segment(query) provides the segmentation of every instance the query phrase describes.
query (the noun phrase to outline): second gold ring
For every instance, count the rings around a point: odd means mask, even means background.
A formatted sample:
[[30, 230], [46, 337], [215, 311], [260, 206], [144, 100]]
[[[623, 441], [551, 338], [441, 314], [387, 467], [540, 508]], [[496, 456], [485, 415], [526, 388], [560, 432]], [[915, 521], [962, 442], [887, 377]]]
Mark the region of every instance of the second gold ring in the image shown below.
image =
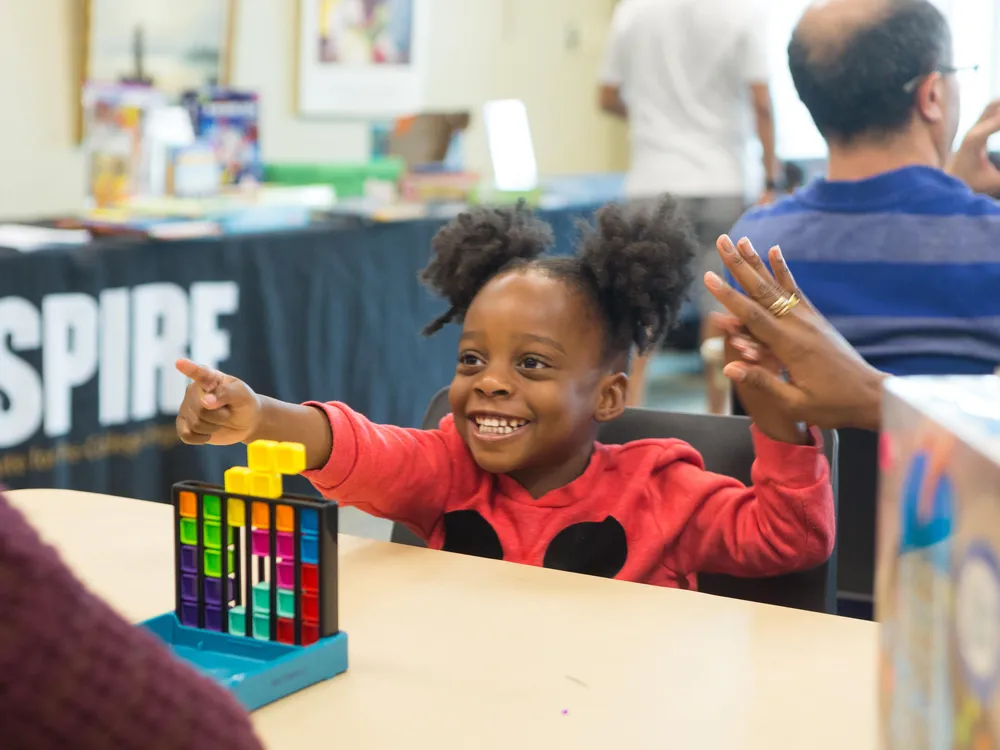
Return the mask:
[[769, 312], [777, 318], [785, 317], [800, 301], [798, 296], [794, 293], [790, 295], [783, 295], [776, 300], [770, 307]]

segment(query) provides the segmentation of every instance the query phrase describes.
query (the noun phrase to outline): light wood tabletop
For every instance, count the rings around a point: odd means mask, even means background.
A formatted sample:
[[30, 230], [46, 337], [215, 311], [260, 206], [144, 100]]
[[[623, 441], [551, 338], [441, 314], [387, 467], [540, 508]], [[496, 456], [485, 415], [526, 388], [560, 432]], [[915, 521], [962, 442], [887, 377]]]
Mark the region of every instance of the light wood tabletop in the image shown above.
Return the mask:
[[[263, 708], [252, 717], [268, 748], [392, 749], [613, 748], [870, 750], [876, 746], [876, 624], [748, 603], [689, 592], [619, 582], [342, 536], [340, 546], [340, 622], [349, 639], [349, 672]], [[169, 611], [173, 605], [171, 512], [169, 506], [70, 491], [24, 490], [8, 495], [83, 580], [133, 622]]]

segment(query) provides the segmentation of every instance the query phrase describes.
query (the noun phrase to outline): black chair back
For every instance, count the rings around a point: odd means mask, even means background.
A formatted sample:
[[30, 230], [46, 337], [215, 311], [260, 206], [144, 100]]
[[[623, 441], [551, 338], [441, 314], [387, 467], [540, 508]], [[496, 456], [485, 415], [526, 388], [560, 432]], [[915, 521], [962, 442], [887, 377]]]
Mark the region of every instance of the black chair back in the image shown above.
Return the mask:
[[859, 429], [845, 429], [840, 431], [840, 461], [848, 470], [844, 472], [841, 486], [845, 500], [839, 516], [838, 597], [847, 601], [873, 602], [875, 567], [876, 524], [878, 495], [878, 433]]
[[[656, 438], [678, 438], [688, 443], [701, 453], [709, 471], [730, 476], [749, 485], [755, 454], [749, 429], [750, 421], [744, 417], [723, 417], [700, 414], [689, 414], [630, 408], [617, 420], [602, 426], [598, 439], [605, 444], [623, 444], [637, 439]], [[706, 593], [800, 609], [830, 613], [836, 612], [837, 570], [837, 548], [827, 562], [813, 569], [770, 578], [740, 578], [724, 575], [698, 574], [699, 589]], [[838, 434], [834, 431], [824, 431], [824, 449], [831, 468], [835, 510], [838, 496]], [[423, 423], [424, 429], [434, 429], [450, 409], [446, 388], [435, 396], [428, 408]], [[422, 546], [423, 542], [403, 525], [395, 523], [391, 541]]]

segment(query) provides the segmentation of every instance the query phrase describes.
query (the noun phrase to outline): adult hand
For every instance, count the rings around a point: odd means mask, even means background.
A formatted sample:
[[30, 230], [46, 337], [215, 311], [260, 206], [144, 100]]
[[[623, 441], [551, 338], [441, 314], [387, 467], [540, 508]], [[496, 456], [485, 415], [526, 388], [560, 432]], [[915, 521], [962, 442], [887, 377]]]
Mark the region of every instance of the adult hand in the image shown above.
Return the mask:
[[1000, 131], [1000, 100], [995, 100], [988, 105], [977, 122], [969, 131], [953, 156], [947, 168], [948, 173], [963, 181], [976, 192], [987, 194], [995, 197], [1000, 196], [1000, 172], [988, 157], [987, 144], [990, 136]]
[[[773, 248], [769, 255], [773, 277], [746, 237], [736, 247], [727, 235], [718, 239], [717, 246], [724, 263], [748, 296], [739, 292], [714, 273], [706, 273], [705, 282], [710, 291], [738, 320], [716, 319], [732, 335], [734, 327], [744, 326], [751, 336], [762, 344], [782, 363], [790, 379], [786, 382], [764, 367], [746, 361], [728, 363], [724, 373], [742, 389], [765, 392], [791, 418], [828, 429], [855, 427], [880, 429], [882, 383], [887, 376], [869, 365], [809, 303], [798, 288], [778, 248]], [[797, 295], [801, 302], [780, 318], [769, 313], [771, 306], [780, 299], [791, 294]]]

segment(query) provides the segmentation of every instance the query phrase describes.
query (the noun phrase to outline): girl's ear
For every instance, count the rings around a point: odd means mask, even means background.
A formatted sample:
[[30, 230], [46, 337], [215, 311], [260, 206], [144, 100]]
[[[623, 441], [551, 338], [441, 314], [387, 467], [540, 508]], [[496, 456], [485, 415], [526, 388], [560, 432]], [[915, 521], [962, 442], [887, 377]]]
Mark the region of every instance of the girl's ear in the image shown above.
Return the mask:
[[626, 400], [629, 381], [628, 376], [623, 372], [617, 372], [605, 376], [601, 381], [598, 402], [594, 417], [596, 421], [600, 423], [609, 422], [621, 416], [626, 406]]

